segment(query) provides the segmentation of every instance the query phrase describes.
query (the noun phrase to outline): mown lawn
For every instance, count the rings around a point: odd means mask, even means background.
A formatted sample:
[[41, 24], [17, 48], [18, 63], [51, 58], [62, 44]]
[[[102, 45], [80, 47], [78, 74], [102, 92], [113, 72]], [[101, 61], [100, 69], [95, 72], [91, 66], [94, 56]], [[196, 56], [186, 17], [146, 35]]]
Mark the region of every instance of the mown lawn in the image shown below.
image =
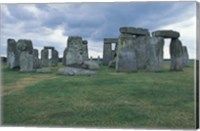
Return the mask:
[[82, 127], [124, 128], [195, 128], [194, 90], [194, 64], [192, 60], [190, 63], [190, 67], [184, 68], [184, 71], [180, 72], [172, 72], [168, 70], [168, 64], [166, 61], [165, 70], [157, 73], [141, 71], [136, 73], [118, 73], [113, 69], [102, 66], [100, 70], [97, 71], [97, 75], [92, 77], [84, 76], [64, 76], [56, 74], [56, 72], [59, 67], [53, 68], [54, 73], [50, 74], [22, 73], [10, 70], [5, 67], [2, 68], [2, 82], [3, 86], [2, 107], [2, 115], [3, 119], [2, 124], [6, 126], [31, 126]]

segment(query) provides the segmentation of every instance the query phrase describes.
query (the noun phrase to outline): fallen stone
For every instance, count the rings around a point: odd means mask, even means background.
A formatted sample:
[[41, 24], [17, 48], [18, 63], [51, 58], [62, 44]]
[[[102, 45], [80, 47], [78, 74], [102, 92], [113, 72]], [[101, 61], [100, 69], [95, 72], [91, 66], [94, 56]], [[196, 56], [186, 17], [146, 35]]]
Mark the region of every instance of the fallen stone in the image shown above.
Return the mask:
[[150, 34], [148, 30], [148, 29], [141, 28], [129, 27], [122, 27], [121, 26], [120, 31], [122, 34], [127, 34], [139, 36], [150, 36]]
[[92, 61], [84, 61], [82, 67], [82, 68], [91, 70], [95, 70], [99, 69], [99, 66], [96, 62]]
[[36, 71], [34, 72], [39, 73], [52, 73], [51, 69], [49, 68], [39, 68], [41, 69], [36, 69]]
[[87, 76], [96, 75], [96, 72], [94, 71], [92, 71], [84, 69], [71, 67], [65, 67], [63, 68], [62, 68], [58, 70], [58, 74], [69, 76], [77, 76], [75, 75], [82, 76]]
[[152, 32], [152, 36], [157, 37], [170, 38], [176, 38], [180, 37], [180, 33], [176, 31], [170, 30], [160, 30]]

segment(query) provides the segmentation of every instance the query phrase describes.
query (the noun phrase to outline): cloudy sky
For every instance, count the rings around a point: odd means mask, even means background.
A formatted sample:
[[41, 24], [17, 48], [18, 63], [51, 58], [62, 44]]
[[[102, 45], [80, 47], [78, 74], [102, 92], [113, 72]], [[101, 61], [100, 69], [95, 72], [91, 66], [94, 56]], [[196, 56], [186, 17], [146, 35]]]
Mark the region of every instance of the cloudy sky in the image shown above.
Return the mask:
[[[7, 39], [10, 38], [14, 38], [15, 40], [22, 39], [31, 39], [34, 47], [40, 51], [45, 46], [54, 46], [59, 52], [59, 56], [62, 57], [64, 49], [66, 46], [68, 36], [82, 36], [82, 38], [88, 40], [89, 56], [97, 57], [98, 56], [102, 57], [103, 47], [103, 38], [115, 38], [119, 36], [119, 27], [124, 26], [128, 26], [148, 28], [150, 32], [160, 29], [172, 29], [180, 32], [181, 36], [182, 44], [187, 46], [190, 58], [196, 58], [196, 8], [196, 2], [134, 2], [130, 3], [89, 3], [45, 4], [1, 4], [1, 55], [6, 57]], [[169, 59], [169, 40], [165, 40], [164, 57]]]

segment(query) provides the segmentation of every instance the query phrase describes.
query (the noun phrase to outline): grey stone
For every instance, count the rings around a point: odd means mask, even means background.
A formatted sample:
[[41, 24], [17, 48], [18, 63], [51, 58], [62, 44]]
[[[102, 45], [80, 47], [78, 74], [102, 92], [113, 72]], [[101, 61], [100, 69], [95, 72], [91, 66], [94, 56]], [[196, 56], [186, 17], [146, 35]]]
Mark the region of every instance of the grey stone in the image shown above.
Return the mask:
[[116, 59], [116, 70], [119, 71], [130, 72], [137, 71], [137, 64], [135, 48], [135, 44], [136, 38], [135, 38], [130, 35], [126, 34], [122, 34], [119, 36], [118, 49]]
[[69, 36], [68, 38], [67, 45], [66, 58], [66, 64], [67, 66], [80, 67], [83, 62], [83, 58], [82, 54], [83, 54], [82, 42], [82, 38], [78, 36]]
[[25, 72], [29, 72], [34, 71], [33, 66], [33, 56], [31, 53], [30, 55], [28, 51], [22, 51], [20, 54], [20, 71]]
[[149, 45], [148, 43], [146, 53], [147, 58], [146, 69], [150, 71], [162, 71], [163, 69], [163, 52], [164, 40], [163, 38], [155, 37], [150, 37], [149, 41]]
[[67, 49], [66, 47], [63, 53], [63, 57], [62, 61], [64, 66], [66, 66], [66, 55]]
[[170, 70], [177, 71], [179, 71], [183, 69], [183, 50], [181, 41], [178, 39], [172, 39], [170, 45], [170, 58], [171, 56]]
[[51, 64], [51, 66], [57, 66], [58, 65], [58, 61], [59, 57], [58, 59], [59, 55], [58, 57], [58, 51], [56, 50], [52, 50]]
[[17, 47], [20, 51], [20, 71], [25, 72], [34, 71], [33, 66], [33, 48], [31, 40], [25, 40], [20, 39], [20, 41], [19, 39], [17, 43]]
[[187, 48], [186, 46], [183, 46], [183, 67], [185, 67], [189, 66], [189, 57], [188, 53]]
[[122, 34], [127, 34], [139, 36], [150, 36], [150, 34], [148, 30], [148, 29], [141, 28], [129, 27], [122, 27], [121, 26], [120, 31]]
[[52, 73], [51, 69], [49, 68], [39, 68], [41, 69], [36, 69], [36, 71], [34, 72], [39, 73]]
[[20, 58], [19, 50], [17, 48], [17, 44], [15, 40], [13, 39], [8, 39], [7, 42], [7, 64], [10, 69], [16, 68], [19, 67], [19, 56]]
[[103, 62], [102, 60], [103, 65], [108, 65], [109, 61], [111, 61], [113, 58], [112, 50], [112, 46], [111, 43], [105, 43], [104, 41], [103, 50]]
[[118, 43], [118, 38], [104, 38], [104, 42], [107, 43]]
[[33, 68], [35, 69], [40, 68], [40, 61], [38, 56], [39, 54], [37, 49], [33, 49]]
[[83, 55], [82, 53], [83, 59], [84, 60], [88, 60], [89, 59], [88, 56], [88, 44], [87, 40], [83, 40], [82, 43], [83, 43], [82, 47], [83, 49], [82, 48], [83, 51]]
[[33, 48], [32, 41], [31, 40], [21, 39], [19, 41], [18, 39], [17, 46], [18, 50], [23, 51], [28, 51], [29, 54], [33, 54]]
[[147, 47], [149, 43], [150, 39], [150, 37], [148, 36], [139, 36], [141, 37], [136, 37], [134, 41], [135, 53], [136, 54], [137, 66], [138, 69], [145, 69], [146, 67], [147, 60], [147, 56], [146, 51], [147, 53]]
[[98, 56], [97, 61], [97, 62], [100, 66], [102, 64], [100, 56]]
[[111, 60], [108, 65], [109, 68], [115, 68], [116, 62], [115, 58], [114, 60]]
[[74, 75], [87, 76], [96, 75], [96, 72], [94, 71], [92, 71], [84, 69], [71, 67], [65, 67], [63, 68], [62, 68], [58, 70], [58, 74], [60, 74], [68, 76], [76, 76]]
[[44, 46], [44, 50], [45, 49], [55, 50], [55, 48], [50, 46]]
[[176, 38], [180, 37], [180, 33], [176, 31], [170, 30], [160, 30], [152, 32], [152, 36], [158, 37], [169, 38]]
[[49, 61], [48, 57], [49, 53], [48, 54], [48, 49], [42, 49], [41, 52], [41, 66], [44, 67], [48, 67], [49, 65]]
[[99, 69], [99, 66], [96, 62], [92, 61], [84, 61], [82, 67], [82, 68], [91, 70], [95, 70]]

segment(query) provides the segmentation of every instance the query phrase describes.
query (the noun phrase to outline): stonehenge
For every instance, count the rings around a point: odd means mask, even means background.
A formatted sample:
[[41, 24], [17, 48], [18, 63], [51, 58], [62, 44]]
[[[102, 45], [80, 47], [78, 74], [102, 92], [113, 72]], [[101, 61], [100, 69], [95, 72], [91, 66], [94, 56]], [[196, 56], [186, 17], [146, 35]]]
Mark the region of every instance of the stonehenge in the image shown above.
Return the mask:
[[131, 72], [135, 72], [139, 70], [156, 71], [162, 71], [163, 69], [164, 58], [163, 57], [164, 39], [171, 39], [170, 47], [170, 55], [171, 59], [170, 66], [170, 70], [174, 71], [178, 71], [183, 69], [183, 67], [187, 66], [189, 61], [189, 57], [187, 52], [187, 48], [182, 47], [182, 42], [179, 40], [180, 34], [179, 32], [171, 30], [160, 30], [152, 32], [150, 36], [150, 34], [149, 30], [144, 28], [126, 27], [121, 27], [119, 30], [121, 34], [119, 36], [117, 42], [115, 59], [113, 59], [113, 56], [110, 43], [112, 43], [110, 39], [104, 39], [103, 58], [103, 63], [104, 65], [108, 65], [110, 67], [115, 67], [116, 71]]
[[[151, 71], [163, 71], [164, 58], [163, 53], [164, 55], [163, 48], [164, 50], [165, 39], [169, 39], [171, 40], [169, 48], [170, 58], [170, 62], [169, 69], [172, 71], [182, 71], [184, 67], [189, 66], [189, 57], [187, 47], [182, 45], [182, 43], [179, 38], [181, 33], [171, 30], [158, 30], [150, 33], [148, 29], [143, 28], [129, 27], [120, 27], [119, 30], [120, 34], [118, 38], [103, 38], [103, 58], [101, 62], [100, 57], [93, 59], [91, 55], [89, 60], [88, 45], [88, 41], [84, 39], [80, 36], [69, 36], [67, 40], [67, 47], [63, 51], [62, 64], [66, 67], [62, 69], [58, 72], [70, 75], [71, 72], [68, 70], [72, 69], [75, 71], [81, 71], [74, 74], [78, 74], [82, 71], [81, 69], [95, 70], [99, 69], [101, 64], [110, 68], [114, 68], [118, 72], [136, 72], [140, 70]], [[24, 72], [34, 71], [40, 73], [51, 73], [50, 67], [58, 66], [59, 60], [59, 53], [54, 47], [50, 46], [44, 46], [41, 52], [41, 57], [39, 60], [39, 53], [38, 49], [33, 48], [32, 40], [22, 39], [18, 40], [17, 42], [13, 39], [7, 39], [7, 64], [8, 68], [12, 69], [17, 68]]]

